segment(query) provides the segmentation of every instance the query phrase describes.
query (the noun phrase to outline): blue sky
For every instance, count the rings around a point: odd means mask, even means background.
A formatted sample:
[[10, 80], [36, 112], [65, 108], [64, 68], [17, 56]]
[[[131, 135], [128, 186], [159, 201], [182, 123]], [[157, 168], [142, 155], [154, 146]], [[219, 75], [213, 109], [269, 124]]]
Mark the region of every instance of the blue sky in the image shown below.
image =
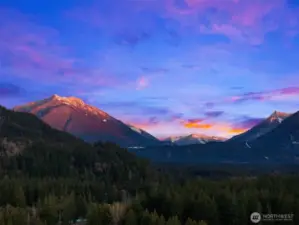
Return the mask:
[[45, 98], [55, 94], [79, 97], [88, 103], [96, 106], [117, 118], [140, 127], [159, 137], [197, 133], [204, 133], [210, 135], [231, 136], [248, 129], [275, 110], [287, 112], [299, 111], [299, 70], [299, 5], [298, 1], [269, 0], [110, 0], [92, 1], [64, 0], [60, 1], [12, 0], [0, 0], [0, 104], [10, 107]]

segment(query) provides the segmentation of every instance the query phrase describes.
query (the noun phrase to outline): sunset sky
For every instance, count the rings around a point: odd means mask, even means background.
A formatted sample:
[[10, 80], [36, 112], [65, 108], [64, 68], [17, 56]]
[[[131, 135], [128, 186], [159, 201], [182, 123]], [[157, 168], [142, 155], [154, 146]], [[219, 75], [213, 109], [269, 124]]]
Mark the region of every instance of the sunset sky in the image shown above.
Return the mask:
[[122, 121], [141, 127], [158, 137], [196, 133], [203, 133], [208, 135], [231, 136], [248, 129], [275, 110], [286, 112], [294, 112], [299, 110], [299, 1], [295, 0], [100, 0], [62, 0], [58, 1], [24, 0], [0, 0], [0, 104], [10, 108], [17, 105], [46, 98], [54, 94], [79, 97], [89, 104], [96, 106]]

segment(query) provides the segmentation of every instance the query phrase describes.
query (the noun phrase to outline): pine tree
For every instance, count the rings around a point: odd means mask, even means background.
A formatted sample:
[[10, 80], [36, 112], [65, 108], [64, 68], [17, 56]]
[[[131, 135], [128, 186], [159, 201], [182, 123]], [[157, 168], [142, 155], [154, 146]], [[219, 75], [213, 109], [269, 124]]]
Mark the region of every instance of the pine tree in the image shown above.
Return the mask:
[[89, 207], [87, 217], [87, 224], [90, 225], [98, 225], [102, 218], [100, 216], [102, 215], [100, 215], [98, 207], [100, 207], [96, 204], [91, 204]]
[[127, 210], [128, 206], [127, 204], [123, 203], [115, 202], [117, 203], [110, 204], [109, 207], [110, 213], [112, 217], [113, 225], [118, 225], [123, 219]]
[[209, 225], [204, 221], [200, 221], [196, 224], [199, 225]]
[[124, 222], [125, 225], [138, 225], [137, 217], [135, 213], [131, 208], [130, 211], [129, 209], [125, 217]]
[[141, 217], [141, 221], [140, 224], [145, 225], [152, 225], [151, 222], [151, 215], [148, 211], [147, 209], [146, 211], [144, 211]]
[[14, 200], [13, 204], [14, 206], [25, 207], [26, 205], [26, 200], [24, 192], [22, 187], [20, 186], [14, 186], [13, 193], [13, 202]]
[[77, 212], [76, 206], [76, 202], [74, 193], [70, 193], [72, 194], [66, 198], [63, 203], [61, 211], [62, 211], [62, 220], [66, 222], [76, 219], [76, 210]]
[[112, 217], [110, 213], [109, 208], [105, 205], [91, 204], [88, 211], [87, 218], [87, 224], [90, 225], [99, 225], [97, 224], [106, 225], [110, 225], [112, 221]]
[[195, 221], [190, 218], [189, 217], [185, 223], [185, 225], [197, 225], [196, 221]]
[[24, 222], [24, 220], [25, 222], [27, 218], [27, 214], [25, 210], [25, 209], [18, 208], [14, 208], [13, 211], [12, 216], [11, 214], [13, 224], [23, 224]]
[[166, 223], [165, 219], [163, 215], [161, 215], [158, 219], [156, 223], [156, 225], [165, 225]]
[[167, 220], [166, 225], [181, 225], [180, 221], [177, 216], [173, 216], [175, 217], [171, 217]]

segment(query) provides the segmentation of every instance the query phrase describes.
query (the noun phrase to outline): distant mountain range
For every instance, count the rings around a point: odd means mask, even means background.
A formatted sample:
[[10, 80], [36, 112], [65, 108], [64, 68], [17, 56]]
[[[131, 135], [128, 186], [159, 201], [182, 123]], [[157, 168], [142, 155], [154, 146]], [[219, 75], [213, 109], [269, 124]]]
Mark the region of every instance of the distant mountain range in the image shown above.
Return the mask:
[[201, 144], [205, 144], [209, 142], [220, 141], [224, 141], [226, 138], [195, 134], [184, 136], [170, 137], [161, 141], [152, 135], [145, 131], [132, 125], [126, 124], [119, 120], [111, 116], [107, 113], [93, 106], [87, 104], [80, 99], [75, 97], [63, 97], [56, 95], [50, 97], [39, 101], [28, 103], [24, 105], [14, 107], [13, 111], [22, 112], [27, 112], [35, 115], [54, 128], [72, 134], [89, 142], [102, 141], [106, 141], [113, 142], [125, 147], [133, 147], [155, 145], [178, 145]]
[[292, 163], [297, 162], [299, 154], [299, 112], [293, 114], [289, 114], [275, 111], [267, 118], [249, 130], [228, 140], [218, 137], [212, 137], [204, 135], [194, 134], [184, 136], [170, 137], [161, 141], [145, 131], [134, 126], [126, 124], [95, 107], [89, 105], [85, 103], [80, 99], [73, 97], [62, 97], [54, 95], [49, 98], [24, 105], [15, 107], [13, 111], [23, 112], [27, 112], [35, 115], [53, 128], [69, 133], [88, 142], [105, 141], [113, 142], [125, 147], [134, 147], [130, 149], [139, 155], [149, 158], [155, 161], [166, 162], [194, 163], [205, 162], [225, 162], [250, 163], [254, 162], [265, 163]]
[[113, 142], [125, 147], [129, 146], [152, 145], [157, 145], [161, 142], [153, 136], [142, 130], [126, 124], [119, 120], [111, 116], [107, 113], [97, 108], [87, 104], [80, 99], [75, 97], [63, 97], [56, 95], [55, 95], [43, 100], [29, 103], [21, 106], [14, 107], [13, 111], [32, 113], [54, 128], [72, 134], [89, 142], [103, 141]]
[[46, 139], [58, 141], [61, 139], [66, 140], [66, 139], [76, 141], [73, 135], [88, 142], [105, 141], [113, 142], [125, 147], [136, 146], [130, 150], [141, 156], [146, 157], [157, 162], [188, 163], [186, 164], [199, 163], [238, 163], [245, 164], [260, 163], [264, 164], [275, 163], [298, 163], [299, 155], [299, 111], [293, 114], [289, 114], [275, 111], [267, 118], [249, 130], [228, 140], [217, 137], [211, 137], [204, 135], [191, 135], [176, 137], [172, 137], [161, 141], [150, 134], [139, 128], [126, 124], [95, 107], [89, 105], [85, 103], [80, 99], [73, 97], [62, 97], [54, 95], [49, 98], [24, 105], [15, 107], [14, 112], [3, 108], [1, 116], [5, 116], [6, 120], [1, 128], [0, 137], [14, 138], [15, 137], [26, 139]]
[[226, 138], [213, 136], [209, 136], [202, 134], [190, 134], [192, 135], [182, 136], [176, 136], [167, 138], [162, 140], [165, 144], [176, 145], [182, 146], [183, 145], [200, 144], [204, 144], [212, 142], [221, 142], [226, 140]]
[[209, 142], [205, 144], [199, 144], [180, 146], [171, 146], [149, 147], [142, 149], [133, 149], [137, 154], [143, 157], [149, 158], [156, 162], [181, 163], [188, 164], [209, 163], [252, 164], [261, 164], [265, 165], [272, 164], [299, 164], [299, 111], [293, 114], [289, 114], [277, 112], [272, 113], [269, 117], [246, 132], [223, 142]]

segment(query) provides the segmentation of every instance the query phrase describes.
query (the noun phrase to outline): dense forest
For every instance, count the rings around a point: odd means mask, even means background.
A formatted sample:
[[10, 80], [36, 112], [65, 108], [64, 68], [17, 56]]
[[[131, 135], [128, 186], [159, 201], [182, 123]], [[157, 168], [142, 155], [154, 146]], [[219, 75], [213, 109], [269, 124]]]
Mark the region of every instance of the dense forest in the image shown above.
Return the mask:
[[[176, 172], [180, 170], [162, 170], [122, 148], [110, 143], [88, 144], [62, 132], [55, 131], [30, 115], [11, 112], [7, 111], [7, 120], [0, 131], [0, 225], [45, 225], [68, 224], [109, 225], [234, 225], [243, 225], [250, 224], [250, 214], [255, 211], [263, 213], [294, 214], [292, 221], [281, 221], [276, 224], [299, 224], [299, 179], [296, 175], [240, 176], [225, 178], [210, 179]], [[274, 224], [273, 222], [265, 222], [265, 224]]]

